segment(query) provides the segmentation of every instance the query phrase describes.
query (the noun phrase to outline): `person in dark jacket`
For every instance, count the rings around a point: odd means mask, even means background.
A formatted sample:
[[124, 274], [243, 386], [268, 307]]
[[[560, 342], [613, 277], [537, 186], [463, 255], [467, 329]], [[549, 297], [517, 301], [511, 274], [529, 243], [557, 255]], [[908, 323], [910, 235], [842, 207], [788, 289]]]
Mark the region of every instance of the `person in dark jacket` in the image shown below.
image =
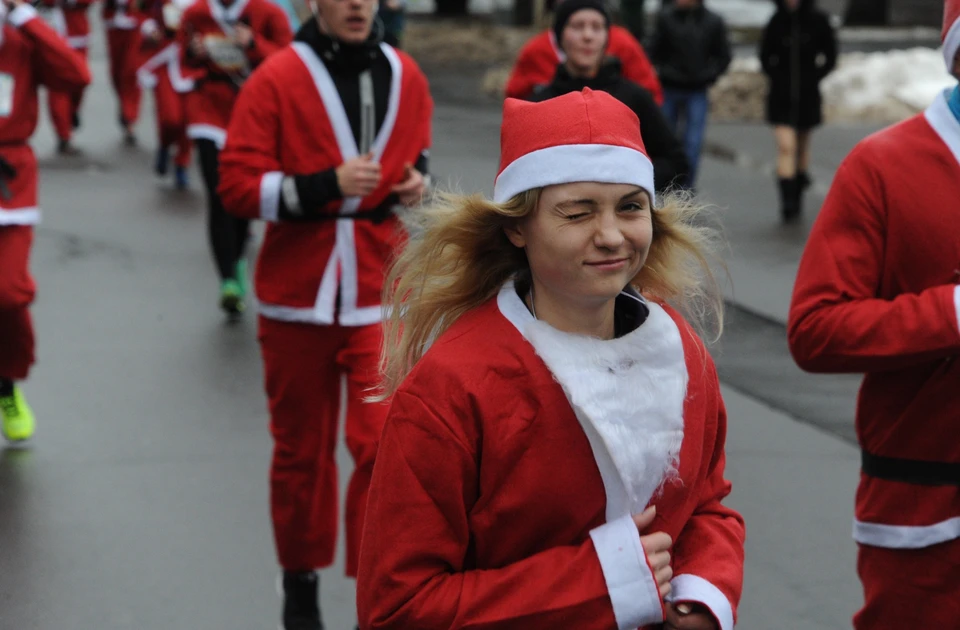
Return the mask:
[[819, 84], [835, 67], [837, 58], [836, 37], [826, 14], [816, 9], [814, 0], [777, 0], [778, 9], [765, 28], [761, 42], [760, 59], [765, 74], [769, 77], [770, 87], [767, 104], [767, 120], [773, 125], [778, 148], [777, 173], [781, 197], [781, 211], [784, 221], [790, 222], [799, 218], [802, 211], [802, 193], [810, 182], [807, 172], [810, 155], [810, 137], [812, 129], [822, 122], [822, 105]]
[[689, 170], [688, 161], [682, 145], [677, 139], [653, 97], [647, 90], [622, 77], [620, 60], [614, 57], [605, 57], [610, 21], [608, 10], [601, 0], [565, 0], [555, 15], [554, 28], [556, 40], [566, 56], [566, 61], [558, 66], [553, 82], [537, 89], [529, 100], [539, 102], [585, 88], [607, 92], [629, 107], [638, 117], [643, 140], [654, 167], [656, 192], [659, 193], [686, 178]]
[[682, 137], [690, 166], [690, 173], [685, 184], [689, 189], [694, 187], [709, 107], [707, 89], [725, 72], [731, 61], [731, 55], [726, 26], [722, 18], [704, 7], [701, 0], [675, 0], [663, 8], [658, 17], [655, 31], [648, 46], [648, 52], [659, 74], [664, 90], [663, 110], [678, 136]]

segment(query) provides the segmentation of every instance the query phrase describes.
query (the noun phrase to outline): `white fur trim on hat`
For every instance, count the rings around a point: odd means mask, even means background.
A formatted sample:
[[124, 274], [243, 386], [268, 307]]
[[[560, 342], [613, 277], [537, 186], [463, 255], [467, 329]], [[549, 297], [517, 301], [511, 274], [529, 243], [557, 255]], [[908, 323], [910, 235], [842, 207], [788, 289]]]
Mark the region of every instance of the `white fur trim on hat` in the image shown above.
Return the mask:
[[653, 164], [649, 158], [637, 150], [621, 146], [602, 144], [572, 144], [548, 147], [526, 154], [509, 164], [496, 179], [494, 197], [495, 203], [504, 203], [516, 195], [532, 189], [553, 185], [578, 182], [594, 182], [638, 185], [645, 189], [651, 197], [651, 202], [655, 203]]
[[944, 55], [948, 71], [952, 71], [956, 55], [960, 47], [960, 16], [954, 22], [947, 33], [944, 43]]

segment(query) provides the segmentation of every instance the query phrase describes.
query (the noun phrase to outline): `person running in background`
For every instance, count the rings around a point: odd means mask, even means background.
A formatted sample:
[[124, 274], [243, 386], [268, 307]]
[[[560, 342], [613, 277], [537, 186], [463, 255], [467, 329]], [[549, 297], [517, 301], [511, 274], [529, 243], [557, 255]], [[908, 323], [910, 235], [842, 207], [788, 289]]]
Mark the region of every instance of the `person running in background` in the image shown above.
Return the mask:
[[[558, 65], [565, 62], [565, 55], [559, 46], [553, 29], [548, 29], [527, 42], [523, 47], [512, 70], [505, 89], [505, 95], [509, 98], [527, 99], [532, 95], [536, 88], [550, 83], [554, 78]], [[662, 102], [663, 95], [661, 85], [656, 73], [642, 46], [626, 29], [617, 25], [610, 25], [607, 54], [620, 59], [624, 77], [648, 90], [658, 104]], [[558, 12], [567, 0], [562, 0], [554, 10]]]
[[628, 106], [637, 115], [645, 145], [654, 167], [656, 192], [661, 193], [677, 182], [685, 180], [688, 170], [687, 158], [682, 145], [677, 139], [662, 112], [648, 91], [622, 76], [620, 59], [605, 56], [610, 26], [610, 18], [603, 0], [565, 0], [555, 15], [554, 35], [567, 60], [557, 68], [553, 83], [537, 90], [529, 100], [539, 102], [571, 92], [578, 92], [585, 88], [606, 91]]
[[140, 47], [140, 25], [134, 0], [104, 0], [102, 18], [106, 28], [109, 63], [111, 81], [119, 102], [119, 122], [123, 131], [125, 143], [129, 146], [136, 145], [136, 137], [133, 130], [139, 116], [141, 93], [136, 74], [139, 65]]
[[176, 146], [174, 178], [176, 187], [182, 190], [188, 187], [187, 170], [190, 164], [192, 144], [186, 132], [185, 93], [193, 89], [195, 82], [185, 77], [180, 64], [181, 51], [175, 36], [184, 10], [193, 0], [147, 0], [142, 8], [145, 18], [141, 26], [144, 60], [137, 72], [138, 81], [141, 89], [153, 89], [157, 120], [158, 146], [155, 164], [155, 172], [162, 177], [169, 171], [170, 147]]
[[305, 23], [292, 46], [268, 60], [247, 82], [238, 99], [221, 159], [221, 194], [226, 208], [240, 217], [269, 221], [257, 264], [256, 287], [260, 312], [259, 331], [274, 448], [270, 474], [272, 519], [284, 593], [283, 622], [287, 630], [320, 630], [317, 570], [332, 564], [336, 547], [339, 511], [336, 450], [340, 409], [345, 411], [344, 437], [355, 464], [346, 495], [346, 574], [356, 576], [366, 497], [387, 405], [366, 400], [377, 381], [384, 312], [379, 304], [387, 265], [405, 239], [395, 208], [418, 205], [425, 191], [433, 105], [426, 78], [411, 57], [381, 42], [373, 28], [376, 0], [320, 0], [312, 7], [316, 18]]
[[[88, 54], [90, 27], [87, 11], [94, 0], [44, 0], [35, 6], [42, 16], [61, 36], [66, 38], [68, 45], [86, 60]], [[58, 139], [57, 150], [60, 155], [76, 155], [80, 153], [71, 142], [74, 131], [80, 127], [80, 109], [85, 89], [81, 88], [70, 92], [48, 90], [48, 108], [53, 126]]]
[[501, 131], [501, 161], [492, 202], [480, 196], [449, 198], [447, 205], [424, 212], [424, 229], [398, 258], [385, 285], [391, 316], [384, 330], [384, 396], [391, 399], [370, 490], [356, 590], [362, 630], [445, 630], [459, 628], [608, 630], [644, 628], [732, 630], [742, 587], [745, 530], [741, 516], [723, 503], [732, 486], [724, 479], [726, 416], [715, 366], [695, 330], [666, 300], [701, 298], [692, 312], [720, 314], [723, 299], [705, 263], [709, 230], [692, 225], [698, 210], [678, 194], [656, 199], [653, 167], [645, 152], [636, 115], [609, 94], [585, 89], [539, 103], [506, 100]]
[[250, 72], [271, 55], [289, 44], [292, 38], [289, 19], [283, 9], [268, 0], [198, 0], [184, 11], [178, 31], [181, 59], [187, 78], [194, 82], [186, 97], [187, 134], [195, 143], [208, 202], [208, 235], [220, 282], [220, 308], [233, 320], [244, 311], [247, 286], [246, 246], [249, 236], [249, 221], [227, 213], [217, 191], [219, 180], [219, 155], [226, 138], [226, 132], [238, 93]]
[[777, 0], [778, 9], [764, 29], [759, 54], [763, 70], [769, 79], [770, 87], [767, 102], [767, 121], [773, 126], [777, 149], [777, 173], [781, 202], [781, 217], [786, 222], [794, 221], [802, 215], [802, 193], [809, 185], [810, 139], [812, 130], [822, 122], [822, 104], [819, 84], [835, 67], [837, 59], [837, 41], [827, 15], [816, 9], [815, 0]]
[[36, 10], [21, 0], [6, 0], [0, 4], [0, 417], [0, 431], [7, 440], [15, 442], [29, 439], [34, 433], [35, 423], [33, 414], [18, 383], [26, 379], [34, 359], [35, 339], [29, 309], [35, 295], [35, 286], [28, 265], [34, 225], [39, 222], [37, 160], [28, 142], [36, 127], [38, 115], [38, 87], [72, 93], [90, 84], [90, 74], [84, 58], [70, 47], [66, 40], [39, 18]]
[[726, 70], [732, 60], [726, 27], [722, 18], [706, 8], [701, 0], [675, 0], [661, 10], [648, 50], [664, 88], [664, 112], [675, 132], [685, 145], [690, 170], [684, 186], [690, 189], [695, 187], [709, 108], [708, 89]]
[[[863, 587], [864, 605], [852, 620], [855, 630], [901, 630], [905, 628], [957, 628], [960, 615], [960, 440], [957, 433], [960, 408], [960, 107], [960, 88], [953, 86], [938, 96], [925, 112], [862, 140], [841, 164], [811, 232], [799, 266], [788, 322], [789, 347], [800, 368], [815, 373], [865, 373], [857, 400], [856, 427], [862, 454], [853, 533], [858, 546], [857, 571]], [[945, 62], [952, 75], [960, 79], [960, 0], [947, 1], [943, 33]]]

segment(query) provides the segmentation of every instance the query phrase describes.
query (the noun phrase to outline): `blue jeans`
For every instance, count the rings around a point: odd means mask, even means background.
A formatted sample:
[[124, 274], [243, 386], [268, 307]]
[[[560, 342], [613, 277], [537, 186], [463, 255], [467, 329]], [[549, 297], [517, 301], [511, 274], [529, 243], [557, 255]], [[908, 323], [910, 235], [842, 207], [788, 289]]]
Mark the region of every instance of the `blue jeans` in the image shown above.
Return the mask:
[[664, 97], [663, 112], [677, 137], [682, 141], [689, 163], [689, 175], [683, 185], [689, 189], [693, 189], [695, 184], [706, 125], [709, 106], [708, 98], [706, 90], [689, 90], [664, 88]]

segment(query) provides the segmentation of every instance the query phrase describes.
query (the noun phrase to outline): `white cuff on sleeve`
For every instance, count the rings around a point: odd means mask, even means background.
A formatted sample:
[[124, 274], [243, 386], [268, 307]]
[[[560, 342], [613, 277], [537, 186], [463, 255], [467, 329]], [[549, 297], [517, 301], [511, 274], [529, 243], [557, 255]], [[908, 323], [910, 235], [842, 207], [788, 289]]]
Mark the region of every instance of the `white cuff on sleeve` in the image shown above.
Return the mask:
[[957, 317], [958, 331], [960, 331], [960, 285], [956, 285], [954, 292], [954, 299], [956, 315]]
[[38, 12], [31, 5], [25, 4], [21, 4], [10, 13], [7, 19], [12, 25], [19, 28], [20, 27], [31, 19], [38, 16]]
[[642, 547], [638, 530], [632, 518], [628, 515], [591, 530], [590, 534], [595, 546], [610, 596], [617, 625], [620, 630], [628, 630], [664, 622], [664, 611], [658, 588]]
[[261, 177], [260, 188], [260, 218], [266, 221], [277, 222], [279, 219], [279, 204], [281, 191], [281, 187], [284, 177], [282, 172], [275, 171], [266, 173]]
[[672, 591], [668, 599], [672, 602], [694, 602], [704, 605], [709, 609], [720, 625], [721, 630], [734, 630], [734, 619], [732, 607], [725, 595], [713, 584], [701, 577], [691, 574], [683, 574], [674, 577], [671, 581]]

